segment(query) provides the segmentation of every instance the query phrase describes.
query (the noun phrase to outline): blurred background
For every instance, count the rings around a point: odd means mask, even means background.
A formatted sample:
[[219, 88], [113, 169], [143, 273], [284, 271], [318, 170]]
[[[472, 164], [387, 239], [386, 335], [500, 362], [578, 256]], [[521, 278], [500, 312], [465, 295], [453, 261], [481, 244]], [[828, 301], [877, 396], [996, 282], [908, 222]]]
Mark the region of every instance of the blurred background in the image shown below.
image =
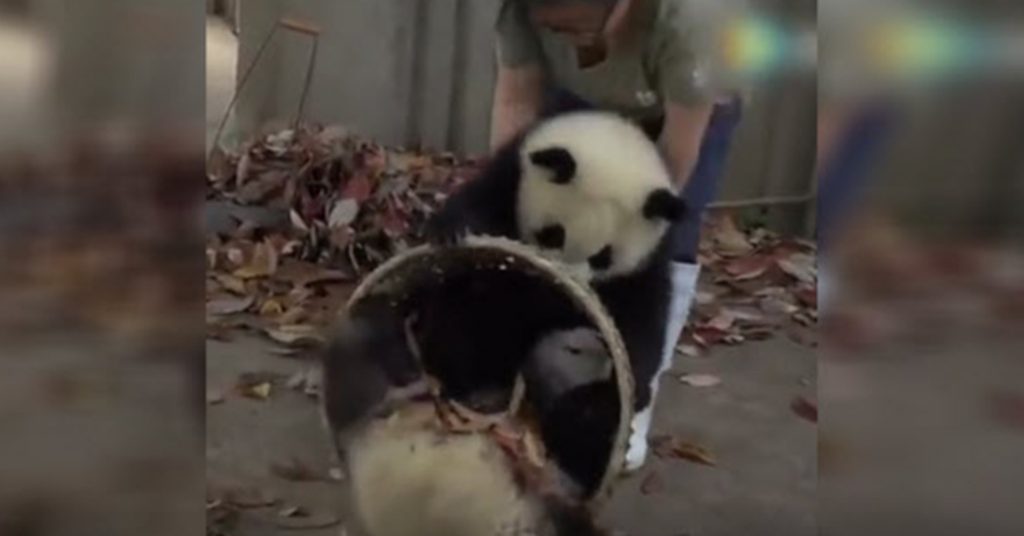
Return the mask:
[[39, 1], [0, 2], [0, 291], [0, 534], [20, 536], [59, 534], [195, 534], [202, 530], [203, 459], [202, 450], [202, 244], [197, 208], [201, 201], [203, 154], [203, 12], [201, 6], [179, 1]]

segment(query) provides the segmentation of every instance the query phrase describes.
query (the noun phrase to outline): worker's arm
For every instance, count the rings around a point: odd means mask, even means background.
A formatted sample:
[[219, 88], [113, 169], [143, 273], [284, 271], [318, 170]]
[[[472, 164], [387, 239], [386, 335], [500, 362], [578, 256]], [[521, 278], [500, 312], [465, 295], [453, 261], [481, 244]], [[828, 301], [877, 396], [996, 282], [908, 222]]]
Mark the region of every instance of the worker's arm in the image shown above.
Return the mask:
[[492, 108], [490, 145], [492, 152], [515, 136], [535, 120], [539, 114], [542, 100], [543, 76], [542, 70], [538, 64], [531, 63], [514, 67], [499, 66]]
[[713, 103], [690, 105], [683, 105], [670, 102], [665, 105], [665, 123], [660, 141], [662, 148], [672, 172], [677, 190], [681, 192], [686, 186], [698, 157], [702, 139], [713, 110]]

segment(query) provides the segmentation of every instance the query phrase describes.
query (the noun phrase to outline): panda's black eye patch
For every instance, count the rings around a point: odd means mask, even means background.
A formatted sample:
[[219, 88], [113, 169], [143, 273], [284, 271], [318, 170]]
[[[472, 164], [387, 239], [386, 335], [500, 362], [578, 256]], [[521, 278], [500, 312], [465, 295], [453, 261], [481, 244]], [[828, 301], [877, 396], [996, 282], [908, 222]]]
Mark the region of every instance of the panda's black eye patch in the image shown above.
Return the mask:
[[567, 184], [573, 179], [576, 173], [576, 161], [569, 151], [561, 147], [550, 147], [550, 148], [534, 151], [529, 154], [530, 159], [534, 164], [551, 170], [554, 174], [553, 181], [558, 184]]
[[549, 249], [561, 249], [564, 245], [566, 236], [564, 227], [560, 225], [551, 225], [543, 228], [539, 231], [535, 233], [535, 238], [538, 244], [543, 247]]
[[597, 270], [603, 270], [609, 268], [612, 262], [612, 249], [610, 245], [608, 245], [600, 251], [589, 258], [588, 263], [591, 268]]

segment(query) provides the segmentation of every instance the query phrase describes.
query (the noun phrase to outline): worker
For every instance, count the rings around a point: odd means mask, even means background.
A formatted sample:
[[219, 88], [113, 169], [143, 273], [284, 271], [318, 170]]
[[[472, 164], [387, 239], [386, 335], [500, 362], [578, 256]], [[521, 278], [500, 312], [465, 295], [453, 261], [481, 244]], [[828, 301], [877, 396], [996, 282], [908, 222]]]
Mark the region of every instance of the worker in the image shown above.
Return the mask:
[[[674, 229], [673, 297], [667, 332], [663, 368], [667, 368], [695, 295], [699, 269], [697, 257], [702, 211], [715, 196], [735, 127], [740, 120], [741, 100], [733, 93], [716, 91], [705, 81], [695, 38], [704, 21], [696, 20], [688, 0], [503, 0], [496, 26], [498, 67], [493, 103], [491, 149], [501, 146], [538, 119], [568, 110], [593, 108], [614, 111], [634, 120], [658, 145], [689, 208], [687, 216]], [[631, 442], [627, 456], [627, 469], [638, 469], [646, 458], [647, 442]], [[646, 437], [650, 422], [650, 412], [634, 421], [634, 436]], [[657, 394], [657, 376], [652, 387], [652, 398]]]

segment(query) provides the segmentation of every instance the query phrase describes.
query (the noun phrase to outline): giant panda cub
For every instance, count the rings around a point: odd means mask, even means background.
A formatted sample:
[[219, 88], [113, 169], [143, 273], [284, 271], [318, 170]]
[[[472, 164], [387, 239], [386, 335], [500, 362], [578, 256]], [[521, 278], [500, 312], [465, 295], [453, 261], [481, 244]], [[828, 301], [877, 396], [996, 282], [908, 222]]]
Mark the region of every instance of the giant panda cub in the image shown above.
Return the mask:
[[347, 313], [324, 354], [323, 416], [347, 473], [345, 480], [351, 492], [353, 521], [368, 536], [601, 536], [607, 534], [596, 527], [580, 496], [561, 485], [564, 477], [552, 463], [547, 465], [544, 479], [526, 479], [490, 435], [483, 433], [452, 434], [439, 428], [435, 403], [419, 364], [406, 340], [405, 316], [383, 298], [371, 298]]
[[478, 177], [453, 194], [427, 227], [427, 238], [436, 243], [452, 243], [470, 234], [503, 236], [536, 245], [569, 265], [585, 264], [592, 285], [616, 323], [629, 354], [636, 387], [635, 411], [626, 469], [637, 469], [645, 459], [652, 404], [652, 384], [665, 359], [666, 332], [671, 295], [669, 230], [684, 214], [685, 202], [673, 192], [670, 175], [657, 148], [638, 126], [613, 113], [594, 111], [561, 114], [542, 121], [500, 149]]

